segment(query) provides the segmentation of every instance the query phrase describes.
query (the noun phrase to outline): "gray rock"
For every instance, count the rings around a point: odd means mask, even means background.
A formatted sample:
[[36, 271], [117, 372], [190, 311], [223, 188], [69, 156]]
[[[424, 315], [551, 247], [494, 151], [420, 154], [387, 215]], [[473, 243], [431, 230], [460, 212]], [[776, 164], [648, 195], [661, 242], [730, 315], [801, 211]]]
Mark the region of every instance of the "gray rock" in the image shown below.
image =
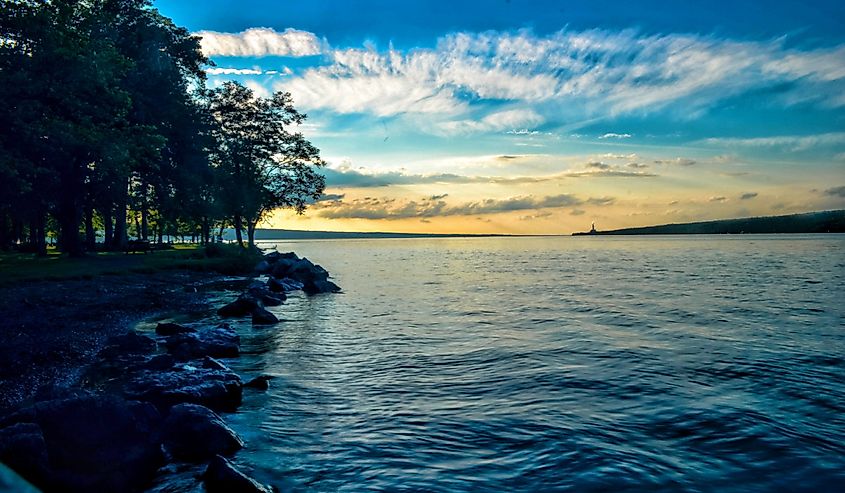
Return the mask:
[[271, 263], [266, 260], [261, 260], [255, 267], [255, 272], [259, 274], [265, 274], [269, 272], [271, 268]]
[[204, 484], [208, 493], [272, 493], [272, 488], [262, 485], [253, 479], [240, 472], [231, 462], [218, 455], [211, 459], [207, 468], [203, 475]]
[[205, 328], [193, 333], [179, 334], [168, 337], [165, 344], [169, 353], [179, 360], [184, 361], [209, 356], [215, 358], [226, 358], [237, 357], [239, 353], [240, 339], [236, 332], [226, 325], [216, 327]]
[[221, 418], [211, 410], [203, 406], [192, 404], [180, 404], [172, 407], [164, 425], [164, 444], [169, 453], [178, 460], [192, 461], [201, 461], [209, 459], [218, 454], [223, 455], [232, 454], [243, 447], [243, 442], [237, 434], [223, 422]]
[[267, 390], [269, 387], [269, 380], [273, 379], [273, 377], [269, 375], [260, 375], [250, 380], [243, 386], [253, 388], [260, 390]]
[[31, 423], [15, 428], [15, 435], [22, 450], [28, 450], [35, 462], [32, 466], [37, 469], [41, 462], [40, 441], [34, 424], [40, 429], [49, 462], [46, 471], [29, 479], [42, 489], [49, 491], [76, 492], [100, 491], [104, 492], [135, 491], [152, 479], [164, 460], [161, 450], [161, 417], [154, 407], [148, 403], [128, 401], [113, 395], [99, 395], [40, 402], [15, 414], [20, 423]]
[[313, 280], [304, 282], [303, 290], [305, 293], [310, 295], [322, 293], [335, 293], [341, 291], [341, 288], [332, 282], [327, 280]]
[[152, 403], [159, 409], [164, 410], [181, 403], [199, 404], [217, 411], [233, 411], [242, 403], [242, 383], [240, 378], [229, 369], [221, 370], [202, 368], [181, 364], [168, 371], [142, 371], [133, 376], [124, 387], [123, 392], [129, 398]]
[[185, 333], [190, 333], [195, 332], [195, 329], [178, 324], [174, 323], [164, 322], [166, 323], [158, 323], [156, 327], [155, 331], [157, 335], [166, 336]]
[[279, 319], [272, 313], [262, 307], [257, 307], [252, 314], [252, 323], [255, 325], [270, 325], [278, 323]]
[[176, 361], [172, 355], [168, 354], [160, 354], [152, 357], [143, 364], [140, 368], [149, 370], [160, 371], [171, 369], [175, 365]]
[[0, 462], [0, 493], [40, 493], [40, 490], [24, 479], [12, 470]]
[[156, 341], [149, 337], [141, 335], [134, 331], [130, 331], [125, 334], [110, 337], [106, 341], [104, 348], [99, 352], [99, 356], [105, 358], [117, 355], [133, 355], [148, 354], [156, 350]]
[[38, 478], [45, 478], [49, 473], [49, 461], [46, 442], [39, 426], [33, 423], [19, 423], [0, 430], [0, 463], [4, 463], [22, 476], [34, 480]]
[[249, 315], [259, 304], [255, 298], [247, 295], [243, 295], [234, 301], [220, 308], [217, 313], [222, 317], [243, 317]]

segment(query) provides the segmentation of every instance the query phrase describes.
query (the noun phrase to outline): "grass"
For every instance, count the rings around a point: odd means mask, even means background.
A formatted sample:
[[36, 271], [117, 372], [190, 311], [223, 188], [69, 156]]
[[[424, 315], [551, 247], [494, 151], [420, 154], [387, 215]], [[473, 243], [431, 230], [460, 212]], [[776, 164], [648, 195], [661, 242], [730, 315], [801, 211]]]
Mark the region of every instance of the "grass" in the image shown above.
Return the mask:
[[173, 249], [155, 251], [145, 254], [141, 253], [127, 254], [120, 252], [102, 252], [92, 253], [82, 258], [72, 258], [50, 248], [47, 257], [38, 258], [31, 254], [13, 253], [0, 253], [0, 285], [34, 281], [51, 281], [81, 279], [92, 279], [98, 276], [122, 276], [136, 274], [151, 274], [157, 272], [177, 269], [215, 272], [227, 275], [245, 274], [251, 272], [259, 258], [259, 254], [233, 245], [214, 245], [203, 247], [196, 245], [176, 245]]

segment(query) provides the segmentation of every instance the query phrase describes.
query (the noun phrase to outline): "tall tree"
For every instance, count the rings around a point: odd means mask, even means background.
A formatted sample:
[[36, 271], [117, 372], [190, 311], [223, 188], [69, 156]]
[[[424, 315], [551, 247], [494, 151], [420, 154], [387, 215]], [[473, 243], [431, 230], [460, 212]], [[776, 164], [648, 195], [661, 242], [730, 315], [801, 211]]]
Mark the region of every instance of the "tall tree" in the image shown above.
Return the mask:
[[227, 82], [222, 86], [209, 92], [210, 110], [217, 123], [214, 133], [217, 143], [214, 154], [217, 164], [227, 178], [224, 195], [225, 207], [232, 218], [238, 243], [243, 246], [242, 231], [246, 225], [249, 247], [254, 246], [254, 234], [257, 224], [276, 208], [291, 207], [298, 213], [303, 213], [309, 202], [318, 199], [325, 187], [325, 179], [315, 170], [325, 164], [319, 155], [319, 150], [297, 132], [291, 132], [292, 127], [303, 122], [307, 116], [295, 110], [290, 93], [277, 92], [270, 98], [256, 97], [252, 90], [234, 82]]

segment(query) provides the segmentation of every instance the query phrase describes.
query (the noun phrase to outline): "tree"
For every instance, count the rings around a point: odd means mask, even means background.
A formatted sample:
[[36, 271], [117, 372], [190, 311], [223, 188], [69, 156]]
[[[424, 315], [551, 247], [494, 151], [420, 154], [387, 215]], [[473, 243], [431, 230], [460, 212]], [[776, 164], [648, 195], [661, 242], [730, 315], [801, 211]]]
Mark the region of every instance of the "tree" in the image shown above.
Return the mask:
[[276, 208], [291, 207], [298, 213], [303, 213], [309, 203], [319, 198], [325, 187], [325, 179], [316, 169], [325, 165], [319, 155], [319, 150], [297, 132], [291, 132], [290, 128], [303, 122], [307, 116], [295, 110], [290, 93], [278, 92], [269, 98], [256, 97], [252, 90], [234, 82], [228, 82], [208, 93], [211, 114], [217, 123], [213, 132], [218, 146], [212, 151], [215, 162], [226, 178], [224, 197], [224, 208], [232, 219], [238, 243], [243, 246], [242, 231], [246, 225], [249, 246], [254, 247], [254, 234], [257, 224]]

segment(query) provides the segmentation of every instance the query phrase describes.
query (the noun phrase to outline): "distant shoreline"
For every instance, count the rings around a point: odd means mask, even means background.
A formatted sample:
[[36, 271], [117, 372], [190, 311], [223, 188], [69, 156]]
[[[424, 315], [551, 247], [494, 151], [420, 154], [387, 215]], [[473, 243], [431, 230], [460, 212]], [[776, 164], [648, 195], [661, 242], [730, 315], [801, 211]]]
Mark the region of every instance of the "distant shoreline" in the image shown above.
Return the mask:
[[721, 234], [793, 234], [826, 233], [845, 233], [845, 210], [833, 210], [786, 215], [743, 218], [684, 223], [678, 223], [604, 231], [574, 232], [572, 236], [645, 235]]

